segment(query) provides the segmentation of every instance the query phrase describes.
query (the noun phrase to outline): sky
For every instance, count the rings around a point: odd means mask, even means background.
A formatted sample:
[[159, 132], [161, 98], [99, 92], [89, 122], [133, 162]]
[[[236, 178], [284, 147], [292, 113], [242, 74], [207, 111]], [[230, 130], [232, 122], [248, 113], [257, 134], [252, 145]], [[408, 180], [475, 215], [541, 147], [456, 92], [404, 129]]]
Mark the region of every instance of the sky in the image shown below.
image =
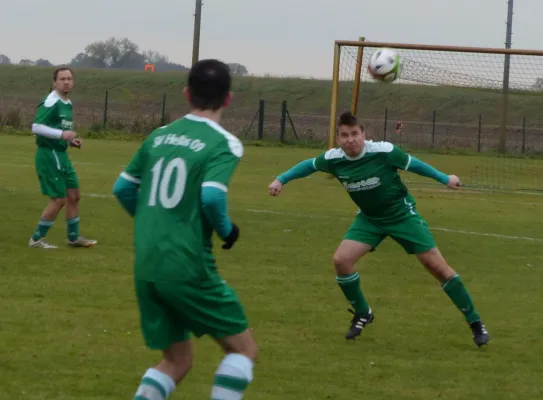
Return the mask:
[[[320, 6], [316, 0], [203, 0], [200, 58], [218, 58], [226, 62], [238, 62], [246, 66], [250, 73], [256, 75], [269, 74], [279, 76], [328, 77], [332, 74], [333, 40], [357, 40], [361, 35], [372, 41], [491, 47], [504, 47], [506, 27], [507, 0], [321, 0]], [[23, 58], [48, 59], [54, 64], [67, 62], [91, 42], [112, 37], [127, 37], [145, 50], [152, 49], [168, 56], [172, 62], [191, 65], [195, 0], [95, 0], [91, 1], [39, 0], [18, 0], [10, 2], [3, 12], [3, 20], [0, 26], [0, 51], [16, 62]], [[543, 49], [543, 26], [540, 19], [543, 9], [543, 0], [516, 0], [513, 21], [513, 48]]]

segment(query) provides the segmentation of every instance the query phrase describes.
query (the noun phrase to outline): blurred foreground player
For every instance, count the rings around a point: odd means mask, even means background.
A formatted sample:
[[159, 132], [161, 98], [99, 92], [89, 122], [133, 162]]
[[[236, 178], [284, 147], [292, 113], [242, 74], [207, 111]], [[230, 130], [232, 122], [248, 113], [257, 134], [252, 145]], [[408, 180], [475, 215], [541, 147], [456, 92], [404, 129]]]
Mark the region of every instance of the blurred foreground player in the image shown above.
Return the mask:
[[227, 193], [230, 180], [243, 154], [243, 146], [239, 140], [219, 125], [224, 108], [228, 106], [231, 99], [231, 77], [227, 65], [216, 60], [202, 60], [194, 65], [190, 71], [185, 95], [192, 111], [182, 118], [152, 132], [142, 145], [115, 183], [113, 191], [122, 206], [135, 220], [135, 287], [144, 339], [149, 348], [162, 351], [164, 360], [144, 374], [133, 400], [166, 400], [188, 372], [192, 363], [191, 333], [198, 337], [208, 334], [216, 340], [226, 354], [216, 371], [210, 397], [214, 400], [240, 400], [253, 377], [253, 364], [257, 354], [257, 346], [248, 325], [244, 309], [234, 292], [219, 275], [212, 251], [212, 232], [215, 231], [224, 242], [222, 249], [230, 249], [239, 238], [239, 228], [230, 220], [227, 210]]

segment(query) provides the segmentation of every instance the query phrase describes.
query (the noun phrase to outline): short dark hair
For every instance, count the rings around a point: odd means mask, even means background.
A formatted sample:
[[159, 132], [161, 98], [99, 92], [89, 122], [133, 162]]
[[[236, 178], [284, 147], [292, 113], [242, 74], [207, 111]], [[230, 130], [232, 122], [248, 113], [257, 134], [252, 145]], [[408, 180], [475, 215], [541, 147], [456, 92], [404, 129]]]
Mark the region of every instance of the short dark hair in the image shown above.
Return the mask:
[[342, 113], [339, 117], [338, 122], [338, 126], [343, 125], [345, 125], [351, 127], [357, 125], [359, 125], [363, 132], [364, 128], [363, 125], [359, 123], [357, 117], [354, 115], [349, 111]]
[[232, 80], [229, 67], [224, 63], [215, 59], [207, 59], [199, 61], [191, 68], [188, 78], [188, 89], [190, 96], [190, 103], [193, 108], [201, 110], [216, 110], [222, 107], [231, 89]]
[[72, 69], [70, 67], [66, 66], [59, 66], [57, 67], [56, 67], [53, 73], [53, 81], [57, 82], [56, 81], [59, 73], [63, 71], [69, 71], [73, 77], [74, 74]]

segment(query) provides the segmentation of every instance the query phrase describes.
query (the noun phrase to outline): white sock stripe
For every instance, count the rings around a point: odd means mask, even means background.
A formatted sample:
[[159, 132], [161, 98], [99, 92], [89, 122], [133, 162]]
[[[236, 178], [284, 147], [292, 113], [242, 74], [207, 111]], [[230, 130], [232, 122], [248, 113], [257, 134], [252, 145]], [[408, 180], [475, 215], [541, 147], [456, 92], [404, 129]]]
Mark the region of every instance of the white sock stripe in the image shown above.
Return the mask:
[[172, 378], [166, 374], [153, 368], [149, 368], [145, 373], [144, 377], [152, 379], [161, 385], [167, 394], [167, 396], [172, 393], [175, 389], [176, 385]]
[[354, 274], [344, 277], [336, 276], [336, 281], [341, 284], [342, 283], [346, 283], [359, 279], [359, 273], [354, 273]]
[[141, 385], [140, 385], [136, 393], [136, 396], [140, 396], [146, 398], [144, 399], [153, 400], [165, 400], [165, 399], [160, 391], [155, 387], [151, 385], [145, 384]]
[[244, 397], [242, 392], [238, 392], [233, 390], [218, 386], [213, 386], [212, 388], [211, 397], [212, 399], [223, 400], [240, 400]]
[[[223, 360], [219, 366], [217, 370], [217, 374], [222, 375], [228, 375], [245, 379], [249, 382], [251, 382], [253, 378], [253, 361], [247, 357], [241, 354], [228, 354]], [[232, 369], [236, 371], [236, 373], [228, 374], [223, 373], [222, 370], [224, 368]]]

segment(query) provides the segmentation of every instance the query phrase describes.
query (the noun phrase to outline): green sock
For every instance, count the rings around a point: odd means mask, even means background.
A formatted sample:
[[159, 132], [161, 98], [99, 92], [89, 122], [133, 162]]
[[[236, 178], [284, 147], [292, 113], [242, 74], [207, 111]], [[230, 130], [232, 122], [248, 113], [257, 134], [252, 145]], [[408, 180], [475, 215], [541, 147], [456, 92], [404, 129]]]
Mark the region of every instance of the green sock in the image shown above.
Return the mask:
[[337, 276], [336, 280], [342, 291], [346, 299], [352, 304], [354, 308], [356, 313], [365, 314], [369, 314], [371, 310], [367, 301], [362, 292], [360, 285], [360, 279], [359, 275], [356, 271], [355, 273], [347, 275]]
[[480, 316], [475, 308], [472, 298], [465, 287], [461, 279], [458, 275], [454, 275], [442, 284], [442, 288], [456, 306], [463, 314], [468, 324], [475, 322], [480, 320]]
[[66, 221], [67, 227], [67, 236], [69, 241], [74, 241], [78, 239], [79, 237], [79, 223], [80, 219], [78, 216], [73, 218]]
[[53, 225], [54, 221], [47, 221], [40, 219], [37, 227], [32, 236], [32, 240], [36, 241], [46, 236], [46, 235], [48, 231], [51, 227]]

